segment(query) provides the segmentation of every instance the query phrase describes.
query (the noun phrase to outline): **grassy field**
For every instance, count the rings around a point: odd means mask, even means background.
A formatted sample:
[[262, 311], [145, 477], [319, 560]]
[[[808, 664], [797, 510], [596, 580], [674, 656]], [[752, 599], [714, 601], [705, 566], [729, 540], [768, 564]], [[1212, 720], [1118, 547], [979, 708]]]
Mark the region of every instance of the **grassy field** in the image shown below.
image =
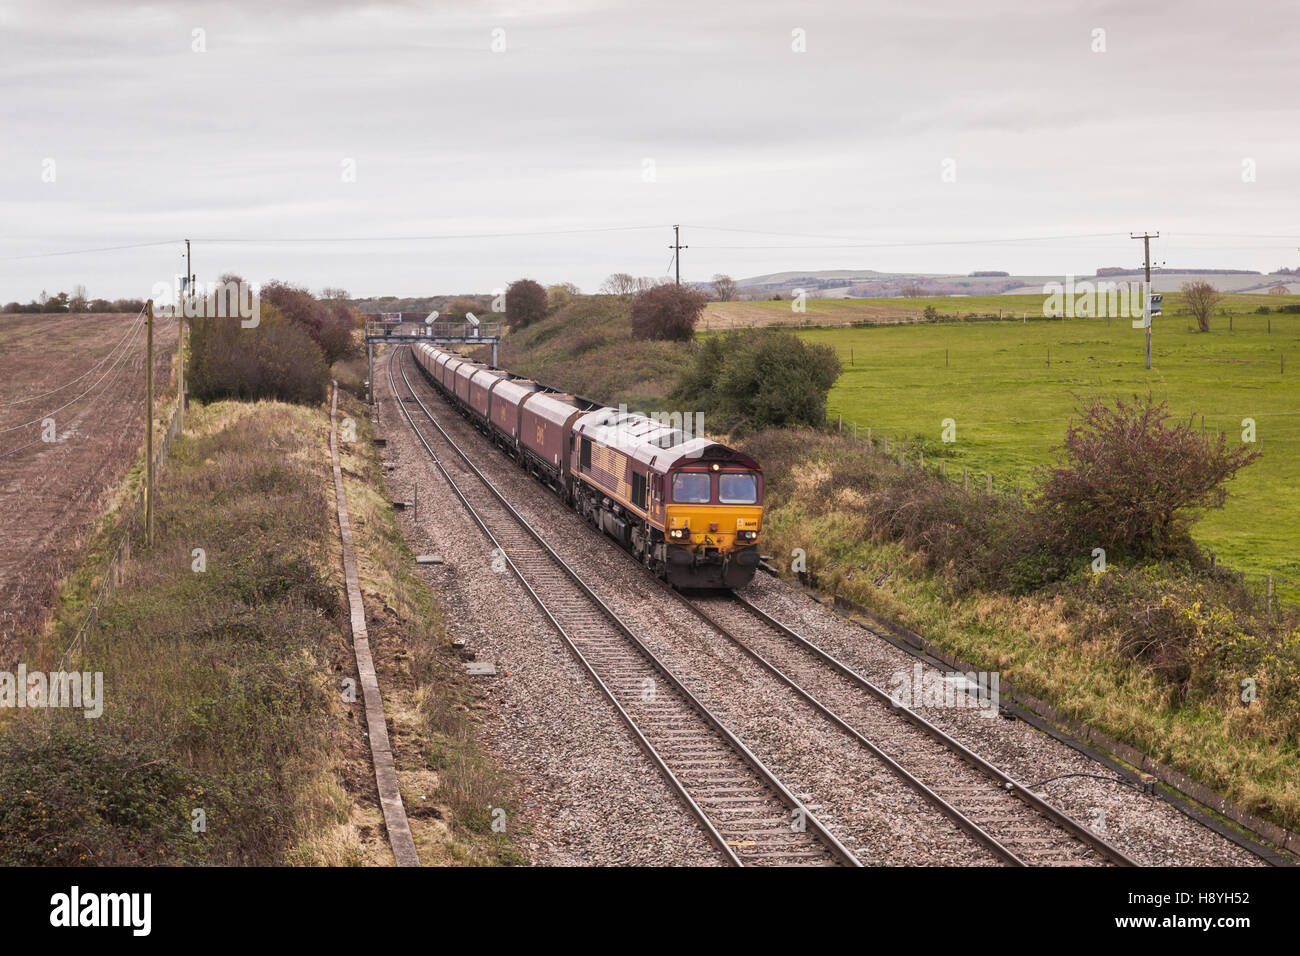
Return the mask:
[[[1051, 459], [1053, 447], [1061, 441], [1078, 395], [1126, 396], [1149, 389], [1178, 415], [1194, 415], [1197, 423], [1240, 439], [1243, 419], [1254, 418], [1262, 458], [1239, 476], [1226, 509], [1210, 514], [1197, 526], [1197, 537], [1229, 564], [1256, 575], [1272, 572], [1293, 598], [1300, 590], [1300, 558], [1294, 546], [1300, 535], [1300, 510], [1292, 496], [1300, 480], [1300, 315], [1256, 315], [1252, 310], [1264, 297], [1249, 297], [1252, 311], [1229, 318], [1216, 316], [1209, 335], [1188, 331], [1183, 316], [1169, 315], [1156, 321], [1151, 372], [1143, 365], [1143, 334], [1123, 319], [1074, 319], [1063, 321], [944, 323], [803, 330], [808, 340], [834, 346], [845, 368], [829, 399], [830, 419], [857, 423], [861, 431], [922, 447], [928, 457], [947, 457], [950, 475], [964, 467], [980, 474], [992, 473], [998, 485], [1031, 483], [1034, 469]], [[941, 423], [950, 417], [956, 424], [956, 442], [941, 442]]]
[[[909, 298], [808, 299], [803, 303], [804, 312], [795, 312], [792, 301], [715, 302], [708, 305], [698, 327], [704, 331], [776, 325], [793, 327], [912, 323], [921, 321], [927, 307], [933, 308], [941, 319], [964, 318], [968, 316], [1035, 320], [1044, 318], [1044, 295], [945, 296]], [[1300, 301], [1300, 295], [1225, 294], [1218, 307], [1238, 314], [1251, 313], [1260, 305], [1276, 306]], [[1181, 293], [1165, 293], [1164, 308], [1167, 319], [1181, 325], [1185, 317], [1177, 312], [1182, 309]]]

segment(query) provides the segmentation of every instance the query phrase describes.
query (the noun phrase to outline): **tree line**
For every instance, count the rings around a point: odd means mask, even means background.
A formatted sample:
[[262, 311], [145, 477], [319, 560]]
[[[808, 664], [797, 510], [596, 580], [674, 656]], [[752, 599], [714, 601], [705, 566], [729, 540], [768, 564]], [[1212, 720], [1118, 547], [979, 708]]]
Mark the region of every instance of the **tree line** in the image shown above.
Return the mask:
[[38, 297], [25, 304], [15, 301], [7, 303], [1, 311], [6, 314], [71, 313], [138, 313], [146, 305], [143, 299], [126, 298], [113, 300], [101, 298], [89, 298], [84, 285], [76, 285], [71, 293], [61, 291], [51, 297], [44, 289]]

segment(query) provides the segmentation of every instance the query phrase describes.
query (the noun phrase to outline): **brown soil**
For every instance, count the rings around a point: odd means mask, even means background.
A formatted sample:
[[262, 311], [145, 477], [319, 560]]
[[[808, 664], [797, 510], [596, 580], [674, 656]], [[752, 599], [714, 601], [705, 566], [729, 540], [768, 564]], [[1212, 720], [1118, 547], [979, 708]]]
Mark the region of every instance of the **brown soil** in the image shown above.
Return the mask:
[[[7, 667], [21, 655], [24, 638], [43, 627], [61, 577], [72, 567], [79, 544], [92, 532], [112, 493], [142, 449], [144, 384], [144, 330], [124, 340], [136, 319], [134, 315], [100, 314], [92, 315], [0, 315], [0, 529], [0, 667]], [[172, 369], [176, 344], [176, 322], [160, 316], [154, 327], [156, 408], [175, 395]], [[53, 419], [54, 442], [42, 440], [44, 419]]]

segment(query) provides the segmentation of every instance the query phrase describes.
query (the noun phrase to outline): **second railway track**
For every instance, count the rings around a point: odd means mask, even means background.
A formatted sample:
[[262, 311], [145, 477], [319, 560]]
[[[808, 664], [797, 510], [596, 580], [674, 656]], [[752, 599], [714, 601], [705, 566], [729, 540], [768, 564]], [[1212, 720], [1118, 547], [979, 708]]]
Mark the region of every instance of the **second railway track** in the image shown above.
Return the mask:
[[[507, 501], [444, 430], [409, 381], [396, 349], [387, 364], [389, 381], [404, 418], [445, 479], [544, 614], [629, 727], [647, 756], [658, 768], [728, 862], [739, 865], [771, 864], [860, 865], [852, 853], [705, 707]], [[395, 363], [409, 398], [403, 398], [396, 384]], [[419, 420], [409, 405], [419, 408]]]
[[889, 765], [891, 769], [928, 802], [949, 817], [965, 832], [1011, 865], [1136, 865], [1135, 861], [1085, 826], [1033, 794], [1017, 781], [911, 710], [894, 702], [886, 692], [801, 635], [762, 611], [742, 596], [734, 593], [693, 599], [677, 595], [697, 615]]

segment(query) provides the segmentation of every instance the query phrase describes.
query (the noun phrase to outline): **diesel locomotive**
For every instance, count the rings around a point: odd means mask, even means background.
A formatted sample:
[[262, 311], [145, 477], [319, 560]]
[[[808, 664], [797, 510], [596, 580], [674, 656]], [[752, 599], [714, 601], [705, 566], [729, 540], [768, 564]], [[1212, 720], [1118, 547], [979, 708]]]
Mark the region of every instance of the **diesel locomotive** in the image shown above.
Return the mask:
[[737, 451], [653, 418], [604, 406], [473, 361], [424, 342], [413, 348], [415, 360], [429, 382], [483, 433], [590, 522], [620, 544], [658, 576], [679, 588], [739, 588], [750, 581], [760, 561], [757, 544], [761, 530], [763, 477], [759, 463]]

